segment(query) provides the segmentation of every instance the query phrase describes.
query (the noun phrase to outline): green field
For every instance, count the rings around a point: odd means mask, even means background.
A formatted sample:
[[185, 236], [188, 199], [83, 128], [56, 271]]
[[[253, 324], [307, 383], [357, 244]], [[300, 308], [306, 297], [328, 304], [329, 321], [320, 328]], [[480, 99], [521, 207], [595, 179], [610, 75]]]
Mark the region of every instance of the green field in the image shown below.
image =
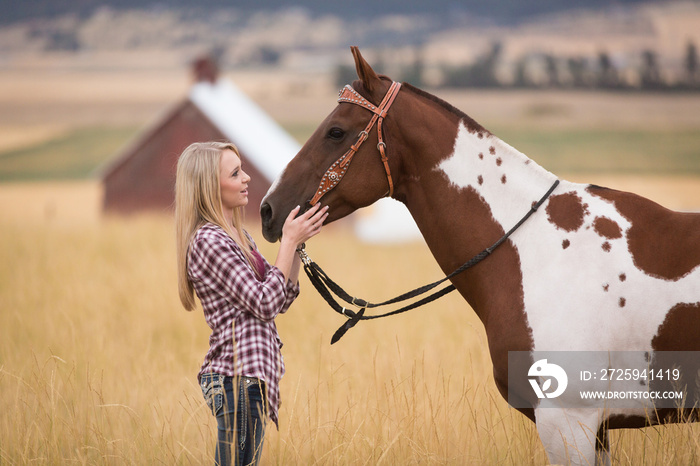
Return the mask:
[[75, 129], [58, 138], [46, 141], [24, 148], [0, 152], [0, 181], [21, 181], [58, 179], [62, 180], [75, 179], [84, 179], [90, 177], [98, 167], [116, 155], [119, 151], [137, 132], [137, 127], [114, 127], [100, 126]]
[[671, 131], [582, 129], [582, 130], [541, 131], [506, 129], [501, 131], [494, 130], [495, 134], [549, 170], [558, 173], [564, 172], [569, 173], [596, 172], [635, 174], [700, 174], [700, 129]]
[[[580, 173], [593, 172], [643, 174], [700, 174], [700, 129], [673, 130], [575, 129], [548, 130], [540, 129], [521, 129], [508, 127], [492, 129], [494, 133], [509, 144], [527, 155], [549, 170], [558, 173]], [[28, 147], [0, 153], [0, 181], [22, 181], [56, 179], [64, 180], [89, 178], [94, 175], [96, 169], [114, 157], [139, 131], [134, 127], [116, 127], [100, 126], [76, 129], [58, 138]], [[302, 144], [312, 133], [316, 126], [308, 124], [290, 125], [285, 129]]]

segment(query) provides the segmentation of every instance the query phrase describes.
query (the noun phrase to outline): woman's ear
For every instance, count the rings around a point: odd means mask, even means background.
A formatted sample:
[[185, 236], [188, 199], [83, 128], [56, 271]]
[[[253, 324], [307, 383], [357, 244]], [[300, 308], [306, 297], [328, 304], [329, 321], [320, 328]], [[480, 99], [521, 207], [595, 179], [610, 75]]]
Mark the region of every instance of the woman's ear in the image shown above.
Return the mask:
[[375, 72], [362, 56], [357, 46], [352, 46], [351, 49], [355, 62], [357, 74], [363, 85], [366, 90], [371, 93], [379, 87], [380, 79]]

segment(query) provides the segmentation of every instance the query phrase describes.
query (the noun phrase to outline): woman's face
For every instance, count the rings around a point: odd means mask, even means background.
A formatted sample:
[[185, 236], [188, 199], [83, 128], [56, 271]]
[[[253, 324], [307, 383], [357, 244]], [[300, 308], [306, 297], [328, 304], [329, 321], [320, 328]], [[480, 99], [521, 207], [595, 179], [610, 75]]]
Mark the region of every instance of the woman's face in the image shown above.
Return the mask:
[[223, 208], [227, 210], [232, 210], [233, 208], [246, 206], [248, 203], [248, 185], [250, 178], [242, 169], [241, 159], [231, 150], [227, 149], [222, 152], [220, 162], [220, 189]]

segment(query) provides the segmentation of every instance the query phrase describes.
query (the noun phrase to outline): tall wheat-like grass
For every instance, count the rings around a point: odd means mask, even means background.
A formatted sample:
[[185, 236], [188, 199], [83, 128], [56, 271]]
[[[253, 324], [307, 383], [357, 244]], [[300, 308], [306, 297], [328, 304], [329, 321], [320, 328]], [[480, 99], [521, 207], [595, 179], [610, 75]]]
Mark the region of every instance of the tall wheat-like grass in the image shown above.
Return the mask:
[[[186, 313], [177, 299], [172, 219], [154, 216], [93, 222], [4, 222], [0, 228], [0, 464], [212, 464], [216, 423], [204, 404], [195, 376], [207, 348], [209, 331], [200, 312]], [[277, 318], [288, 372], [281, 383], [282, 401], [279, 432], [269, 423], [262, 464], [296, 465], [493, 464], [545, 464], [547, 459], [533, 424], [506, 404], [495, 389], [483, 326], [457, 294], [406, 315], [358, 324], [337, 345], [329, 346], [330, 336], [344, 320], [332, 312], [302, 277], [302, 294], [286, 315]], [[351, 291], [371, 300], [385, 299], [441, 276], [426, 248], [420, 244], [373, 246], [360, 244], [340, 225], [331, 227], [309, 242], [309, 254]], [[700, 459], [699, 430], [691, 424], [612, 433], [614, 464], [697, 464]], [[269, 259], [274, 261], [276, 245], [258, 244]], [[258, 240], [260, 228], [251, 224], [250, 230]]]

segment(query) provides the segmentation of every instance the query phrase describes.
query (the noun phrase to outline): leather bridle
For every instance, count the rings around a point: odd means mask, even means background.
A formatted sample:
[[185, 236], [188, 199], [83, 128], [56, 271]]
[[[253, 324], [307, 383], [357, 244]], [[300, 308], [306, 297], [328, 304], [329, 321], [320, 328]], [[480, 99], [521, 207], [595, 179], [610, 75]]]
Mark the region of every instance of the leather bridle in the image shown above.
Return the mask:
[[338, 103], [346, 102], [360, 106], [372, 112], [373, 116], [363, 131], [359, 133], [358, 138], [351, 148], [332, 164], [324, 174], [318, 187], [313, 197], [308, 204], [315, 205], [322, 197], [336, 186], [344, 176], [354, 156], [362, 144], [368, 137], [376, 122], [377, 126], [378, 142], [377, 146], [386, 174], [389, 186], [388, 197], [393, 195], [394, 186], [386, 153], [386, 144], [383, 138], [382, 125], [385, 118], [400, 89], [401, 84], [393, 81], [389, 89], [378, 107], [369, 102], [363, 97], [350, 85], [346, 85], [339, 93]]

